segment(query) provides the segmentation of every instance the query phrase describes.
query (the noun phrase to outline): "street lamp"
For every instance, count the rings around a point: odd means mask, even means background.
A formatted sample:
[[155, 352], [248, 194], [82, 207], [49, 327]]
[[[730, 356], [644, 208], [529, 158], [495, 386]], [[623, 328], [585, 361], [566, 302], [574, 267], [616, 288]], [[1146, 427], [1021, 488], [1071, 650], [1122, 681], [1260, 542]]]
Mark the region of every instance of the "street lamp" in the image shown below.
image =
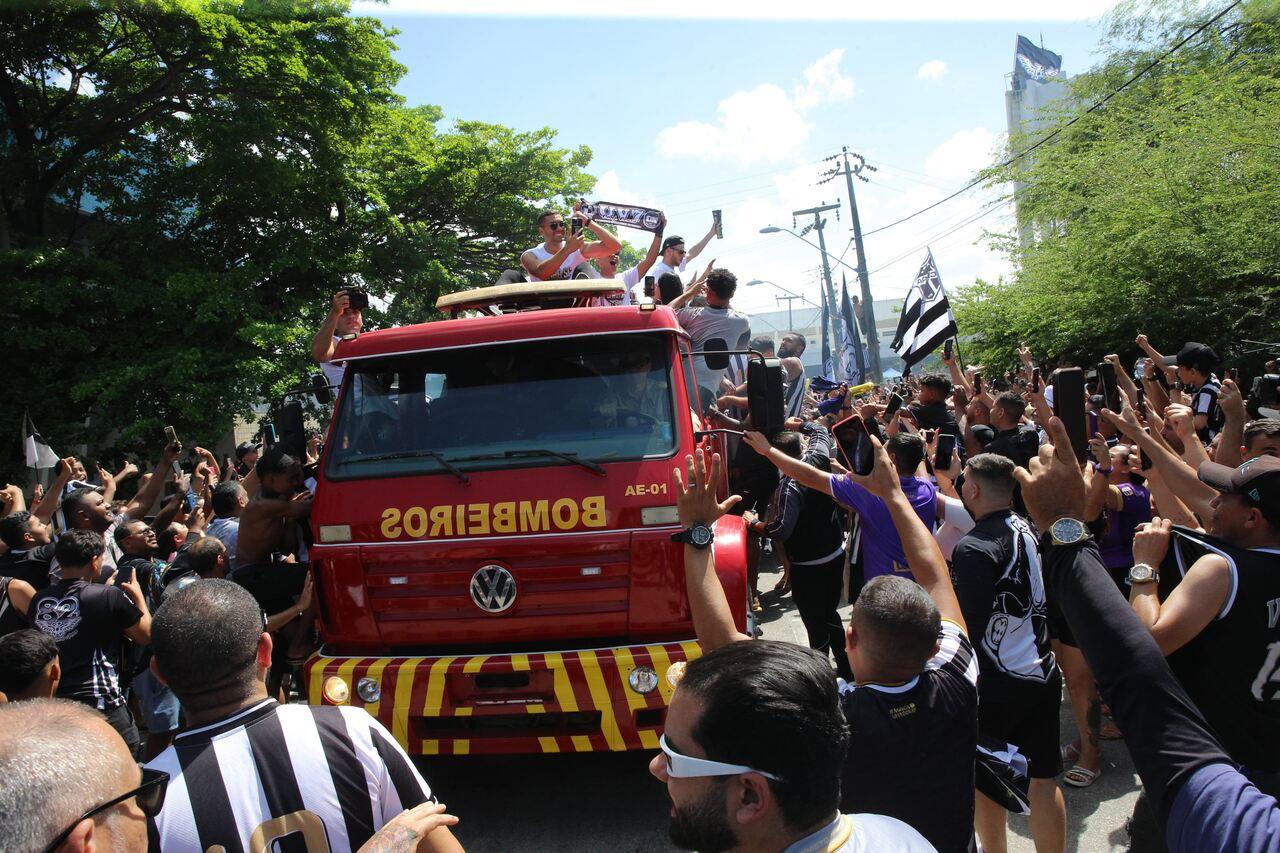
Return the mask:
[[814, 307], [820, 309], [821, 306], [814, 303], [804, 295], [791, 290], [780, 285], [770, 280], [754, 279], [746, 282], [746, 286], [754, 286], [764, 284], [770, 285], [788, 295], [785, 296], [777, 296], [775, 300], [779, 301], [786, 300], [788, 304], [788, 331], [794, 331], [792, 307], [793, 301], [797, 299]]

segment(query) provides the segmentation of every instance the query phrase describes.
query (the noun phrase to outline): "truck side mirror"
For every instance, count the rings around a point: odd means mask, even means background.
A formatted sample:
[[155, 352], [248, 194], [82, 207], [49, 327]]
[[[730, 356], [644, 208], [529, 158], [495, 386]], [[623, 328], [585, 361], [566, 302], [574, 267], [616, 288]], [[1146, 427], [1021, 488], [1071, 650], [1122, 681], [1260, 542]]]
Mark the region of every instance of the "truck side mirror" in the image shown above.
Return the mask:
[[311, 376], [312, 393], [317, 402], [322, 405], [327, 405], [333, 402], [334, 397], [326, 375], [322, 372], [313, 374]]
[[777, 358], [753, 359], [747, 363], [747, 394], [750, 417], [753, 428], [770, 437], [783, 430], [784, 420], [784, 398], [781, 359]]
[[302, 406], [296, 399], [284, 404], [280, 409], [277, 420], [279, 443], [288, 454], [299, 460], [303, 460], [307, 441]]
[[702, 348], [704, 359], [708, 368], [715, 371], [725, 370], [729, 366], [730, 360], [727, 352], [727, 345], [724, 339], [715, 338], [705, 341]]

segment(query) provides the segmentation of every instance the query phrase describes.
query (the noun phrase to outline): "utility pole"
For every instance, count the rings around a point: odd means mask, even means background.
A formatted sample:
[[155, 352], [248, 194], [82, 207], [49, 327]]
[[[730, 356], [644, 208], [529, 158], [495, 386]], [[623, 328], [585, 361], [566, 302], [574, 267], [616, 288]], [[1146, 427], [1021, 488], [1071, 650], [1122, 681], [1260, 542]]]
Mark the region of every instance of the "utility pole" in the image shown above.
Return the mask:
[[[842, 147], [842, 154], [826, 158], [832, 160], [842, 157], [843, 167], [824, 174], [822, 184], [838, 175], [845, 175], [851, 210], [851, 221], [857, 264], [857, 274], [861, 288], [863, 310], [861, 318], [869, 352], [869, 365], [876, 382], [883, 382], [883, 375], [881, 365], [879, 340], [874, 313], [874, 301], [871, 293], [853, 179], [868, 181], [861, 173], [865, 170], [876, 171], [876, 167], [869, 165], [860, 154], [851, 154], [847, 147]], [[851, 156], [856, 161], [852, 168], [850, 162]]]
[[803, 297], [794, 295], [789, 295], [785, 296], [776, 296], [776, 301], [779, 302], [786, 301], [788, 305], [788, 331], [794, 331], [793, 319], [792, 302], [798, 299], [803, 299]]
[[839, 314], [838, 305], [834, 297], [834, 290], [824, 235], [825, 220], [821, 219], [821, 213], [840, 208], [838, 204], [822, 205], [812, 208], [793, 211], [793, 217], [805, 216], [812, 214], [814, 218], [813, 228], [817, 231], [822, 264], [822, 269], [828, 305], [833, 307], [829, 311], [832, 352], [839, 352], [839, 327], [838, 322]]

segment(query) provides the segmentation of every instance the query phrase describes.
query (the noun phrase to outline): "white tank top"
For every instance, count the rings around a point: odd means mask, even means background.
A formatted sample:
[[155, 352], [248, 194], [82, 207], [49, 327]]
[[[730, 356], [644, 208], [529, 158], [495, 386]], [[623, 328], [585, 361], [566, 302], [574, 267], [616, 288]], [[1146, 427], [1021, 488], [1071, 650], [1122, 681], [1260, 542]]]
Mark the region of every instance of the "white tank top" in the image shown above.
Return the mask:
[[[575, 251], [564, 260], [554, 276], [552, 276], [552, 280], [570, 279], [575, 268], [586, 260], [580, 251]], [[543, 243], [527, 251], [534, 254], [538, 265], [542, 264], [551, 259], [555, 253], [548, 251]], [[531, 281], [545, 280], [537, 277], [533, 273], [528, 273]]]

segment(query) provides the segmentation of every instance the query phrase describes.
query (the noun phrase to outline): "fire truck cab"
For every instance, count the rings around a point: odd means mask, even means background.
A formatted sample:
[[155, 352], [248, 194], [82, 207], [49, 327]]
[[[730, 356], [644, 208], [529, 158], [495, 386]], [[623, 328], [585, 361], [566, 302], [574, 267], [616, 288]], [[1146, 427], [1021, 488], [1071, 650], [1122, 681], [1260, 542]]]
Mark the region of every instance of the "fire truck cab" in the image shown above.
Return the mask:
[[[699, 656], [686, 595], [672, 472], [697, 447], [724, 454], [725, 434], [704, 430], [690, 341], [667, 306], [597, 304], [623, 288], [621, 282], [596, 280], [498, 286], [442, 297], [436, 305], [454, 318], [366, 333], [337, 348], [345, 370], [316, 479], [311, 553], [323, 646], [305, 667], [305, 692], [311, 704], [350, 704], [372, 713], [412, 754], [463, 754], [656, 749], [675, 680], [672, 666]], [[749, 631], [745, 533], [740, 517], [726, 516], [715, 526], [714, 561], [740, 629]]]

